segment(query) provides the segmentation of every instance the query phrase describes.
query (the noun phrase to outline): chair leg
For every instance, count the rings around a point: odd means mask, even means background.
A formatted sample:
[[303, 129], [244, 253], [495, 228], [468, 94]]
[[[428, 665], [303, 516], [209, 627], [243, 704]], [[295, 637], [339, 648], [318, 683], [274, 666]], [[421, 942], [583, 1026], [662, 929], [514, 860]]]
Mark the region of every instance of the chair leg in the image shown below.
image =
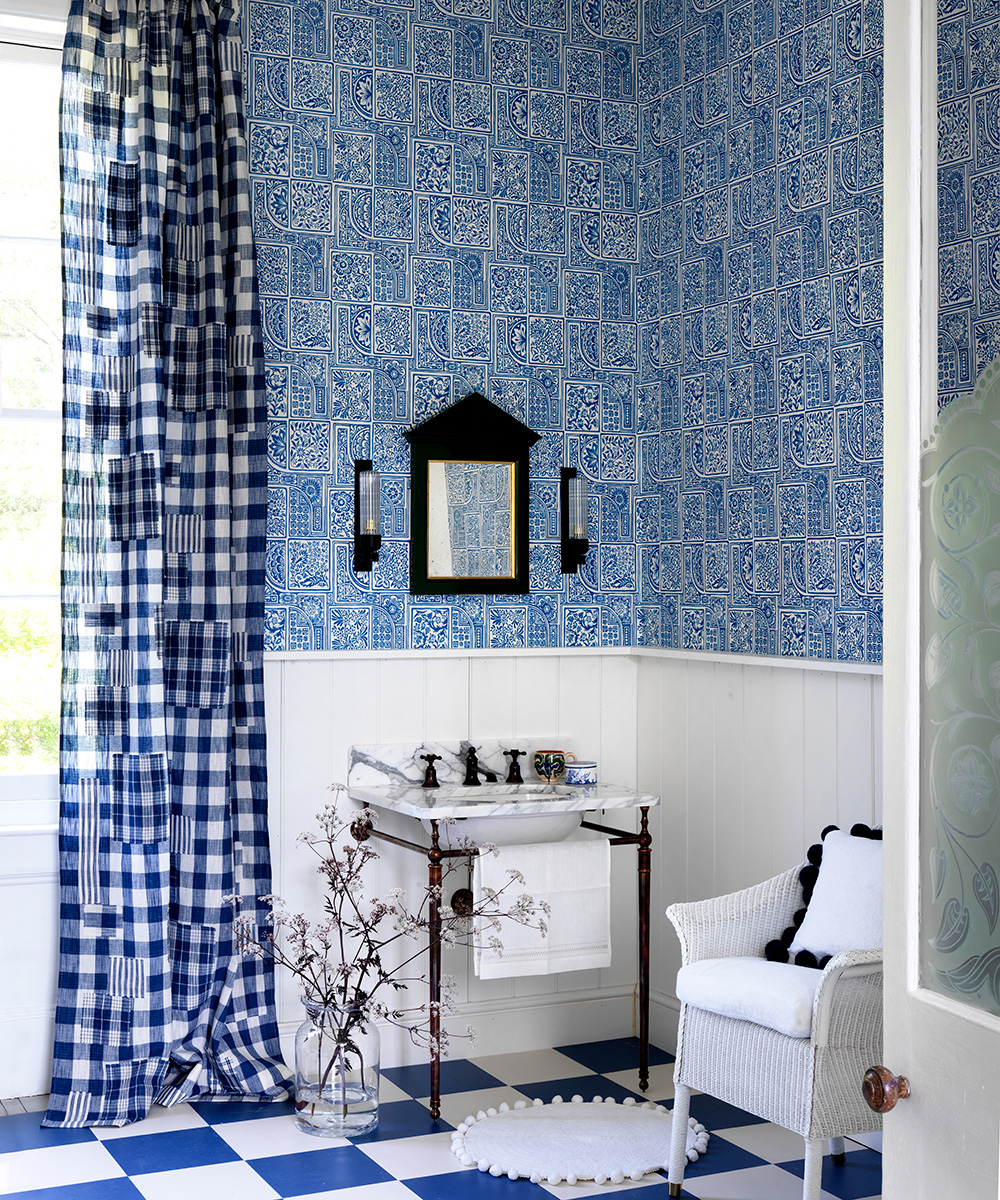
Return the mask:
[[686, 1154], [687, 1133], [691, 1090], [687, 1085], [675, 1084], [675, 1098], [672, 1113], [670, 1160], [668, 1178], [668, 1195], [672, 1198], [680, 1197], [687, 1159]]
[[846, 1162], [846, 1154], [844, 1138], [840, 1136], [829, 1138], [829, 1148], [833, 1163], [838, 1166], [843, 1166]]
[[803, 1200], [819, 1200], [821, 1191], [822, 1167], [825, 1139], [805, 1139], [805, 1163], [803, 1189], [802, 1194]]

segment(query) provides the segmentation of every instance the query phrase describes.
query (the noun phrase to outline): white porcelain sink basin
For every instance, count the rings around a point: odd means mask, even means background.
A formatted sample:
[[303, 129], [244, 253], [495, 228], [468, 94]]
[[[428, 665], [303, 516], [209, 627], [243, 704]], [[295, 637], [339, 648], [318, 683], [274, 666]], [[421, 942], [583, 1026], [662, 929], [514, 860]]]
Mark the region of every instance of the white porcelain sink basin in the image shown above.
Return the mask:
[[[435, 800], [444, 803], [459, 801], [463, 804], [473, 803], [484, 808], [503, 806], [505, 812], [467, 816], [457, 816], [438, 824], [442, 844], [450, 848], [458, 846], [467, 839], [478, 844], [510, 845], [564, 840], [578, 827], [583, 816], [583, 811], [552, 811], [546, 807], [551, 801], [579, 795], [581, 789], [569, 786], [529, 782], [521, 784], [484, 783], [478, 787], [454, 784], [444, 784], [434, 791]], [[523, 804], [525, 811], [510, 813], [509, 808], [512, 802]], [[430, 820], [422, 819], [423, 827], [430, 833]]]

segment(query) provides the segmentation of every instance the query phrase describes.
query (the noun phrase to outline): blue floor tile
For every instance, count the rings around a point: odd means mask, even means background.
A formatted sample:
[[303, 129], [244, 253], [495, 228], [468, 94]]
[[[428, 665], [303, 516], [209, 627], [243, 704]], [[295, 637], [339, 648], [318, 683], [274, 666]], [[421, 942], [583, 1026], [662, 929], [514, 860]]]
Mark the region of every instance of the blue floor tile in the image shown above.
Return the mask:
[[[505, 1086], [502, 1082], [466, 1059], [441, 1061], [441, 1093], [451, 1093]], [[402, 1067], [385, 1069], [382, 1074], [393, 1083], [414, 1098], [430, 1096], [430, 1064], [419, 1064]]]
[[257, 1119], [264, 1117], [287, 1115], [293, 1115], [295, 1111], [294, 1102], [289, 1100], [275, 1102], [241, 1101], [222, 1101], [218, 1102], [204, 1101], [191, 1102], [190, 1107], [210, 1125]]
[[[844, 1166], [835, 1165], [829, 1155], [824, 1156], [822, 1176], [822, 1189], [841, 1200], [862, 1200], [879, 1194], [882, 1186], [881, 1164], [883, 1158], [876, 1152], [866, 1148], [856, 1151], [848, 1151]], [[802, 1179], [804, 1173], [804, 1159], [776, 1164]]]
[[766, 1165], [767, 1161], [713, 1133], [705, 1152], [693, 1163], [689, 1162], [685, 1169], [685, 1177], [693, 1177], [701, 1175], [712, 1175], [725, 1172], [744, 1170], [753, 1167]]
[[[496, 1179], [485, 1172], [470, 1169], [466, 1171], [407, 1179], [404, 1184], [422, 1200], [535, 1200], [536, 1188], [525, 1180], [512, 1181], [502, 1176]], [[538, 1200], [551, 1200], [551, 1196], [537, 1191]]]
[[[638, 1038], [630, 1037], [599, 1042], [555, 1047], [556, 1050], [584, 1066], [599, 1073], [608, 1073], [631, 1069], [638, 1070], [640, 1044]], [[672, 1063], [675, 1057], [655, 1046], [649, 1045], [649, 1061], [651, 1066]]]
[[0, 1154], [17, 1151], [65, 1145], [95, 1140], [95, 1136], [89, 1128], [54, 1129], [42, 1127], [41, 1122], [43, 1114], [39, 1112], [17, 1114], [0, 1118]]
[[130, 1176], [239, 1160], [240, 1156], [210, 1128], [200, 1128], [170, 1131], [146, 1135], [138, 1135], [108, 1140], [103, 1143], [108, 1152]]
[[355, 1146], [349, 1145], [248, 1160], [251, 1167], [285, 1200], [318, 1192], [351, 1187], [360, 1187], [393, 1180], [391, 1176]]
[[746, 1112], [734, 1106], [706, 1094], [700, 1094], [691, 1096], [689, 1115], [704, 1125], [709, 1131], [759, 1123], [764, 1123], [763, 1119]]
[[379, 1125], [373, 1133], [350, 1139], [352, 1143], [359, 1144], [446, 1132], [455, 1128], [441, 1117], [435, 1120], [431, 1117], [427, 1107], [415, 1100], [407, 1100], [382, 1103], [379, 1108]]
[[119, 1178], [11, 1193], [4, 1193], [4, 1200], [143, 1200], [141, 1194], [129, 1178]]
[[580, 1094], [585, 1102], [590, 1102], [596, 1094], [604, 1098], [612, 1095], [618, 1103], [630, 1097], [635, 1101], [636, 1093], [618, 1084], [600, 1076], [589, 1075], [521, 1085], [515, 1085], [516, 1089], [531, 1099], [539, 1098], [549, 1103], [556, 1094], [562, 1096], [564, 1101], [569, 1102], [574, 1094]]

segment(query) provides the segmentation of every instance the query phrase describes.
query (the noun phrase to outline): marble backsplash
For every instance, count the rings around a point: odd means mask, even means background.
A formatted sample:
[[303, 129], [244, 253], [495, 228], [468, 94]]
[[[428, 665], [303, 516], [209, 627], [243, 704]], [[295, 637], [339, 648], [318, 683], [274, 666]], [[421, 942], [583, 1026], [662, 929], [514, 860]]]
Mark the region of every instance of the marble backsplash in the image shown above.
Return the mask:
[[439, 783], [460, 783], [464, 780], [466, 759], [470, 747], [475, 746], [481, 767], [496, 774], [499, 781], [505, 781], [511, 760], [503, 752], [512, 748], [523, 751], [520, 761], [524, 781], [531, 782], [537, 780], [531, 764], [535, 751], [557, 749], [575, 753], [575, 745], [571, 739], [549, 736], [503, 741], [492, 739], [433, 741], [388, 744], [356, 745], [351, 747], [348, 780], [348, 786], [365, 786], [422, 782], [427, 764], [421, 760], [421, 755], [435, 754], [441, 757], [434, 764]]

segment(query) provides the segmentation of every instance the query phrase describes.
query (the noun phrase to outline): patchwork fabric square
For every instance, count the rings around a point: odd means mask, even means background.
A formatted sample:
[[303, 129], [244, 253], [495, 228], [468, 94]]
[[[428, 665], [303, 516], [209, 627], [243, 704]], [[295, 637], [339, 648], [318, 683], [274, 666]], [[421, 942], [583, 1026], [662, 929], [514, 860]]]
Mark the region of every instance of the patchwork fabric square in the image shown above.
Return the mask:
[[189, 412], [213, 410], [226, 407], [227, 398], [226, 347], [225, 327], [219, 323], [211, 323], [195, 327], [173, 325], [171, 332], [172, 344], [171, 377], [171, 403], [174, 408]]
[[114, 161], [109, 162], [106, 195], [106, 214], [107, 240], [110, 245], [131, 246], [137, 244], [139, 231], [138, 164]]
[[156, 463], [152, 453], [147, 453], [113, 458], [108, 463], [108, 512], [112, 539], [123, 542], [139, 541], [158, 537], [160, 533], [160, 509]]
[[169, 802], [164, 754], [112, 754], [112, 787], [115, 800], [111, 815], [113, 837], [120, 841], [130, 843], [154, 843], [167, 840], [169, 833]]
[[180, 708], [217, 709], [227, 704], [230, 679], [230, 635], [228, 622], [166, 620], [163, 627], [164, 690], [167, 704]]

